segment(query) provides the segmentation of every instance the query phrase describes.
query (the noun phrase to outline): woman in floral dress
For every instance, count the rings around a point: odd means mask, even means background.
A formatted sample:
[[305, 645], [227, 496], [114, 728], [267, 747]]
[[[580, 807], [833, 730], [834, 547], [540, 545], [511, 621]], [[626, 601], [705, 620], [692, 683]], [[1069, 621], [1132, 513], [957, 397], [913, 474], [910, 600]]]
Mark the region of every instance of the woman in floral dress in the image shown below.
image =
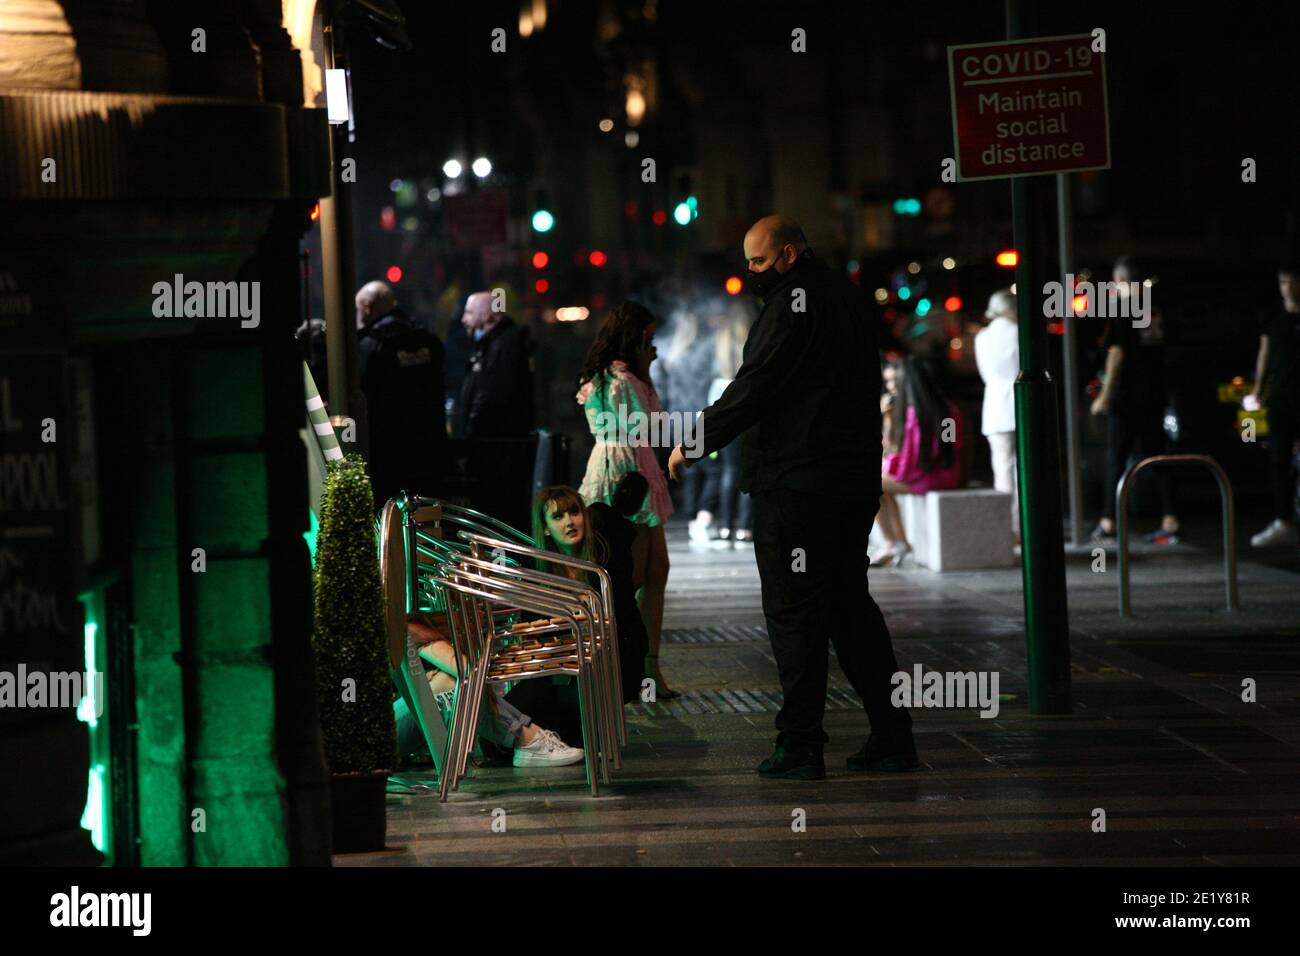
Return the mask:
[[[665, 684], [658, 662], [665, 590], [669, 566], [664, 523], [673, 510], [665, 476], [650, 444], [656, 432], [650, 428], [650, 414], [664, 411], [650, 379], [649, 368], [657, 353], [652, 340], [658, 322], [646, 308], [634, 303], [623, 303], [612, 308], [587, 354], [575, 399], [582, 406], [595, 442], [579, 492], [585, 501], [612, 504], [616, 488], [625, 474], [640, 471], [650, 487], [638, 510], [626, 516], [638, 527], [634, 553], [640, 586], [637, 599], [650, 641], [645, 672], [654, 679], [656, 699], [670, 699], [679, 695]], [[660, 435], [659, 441], [671, 443], [671, 436]]]

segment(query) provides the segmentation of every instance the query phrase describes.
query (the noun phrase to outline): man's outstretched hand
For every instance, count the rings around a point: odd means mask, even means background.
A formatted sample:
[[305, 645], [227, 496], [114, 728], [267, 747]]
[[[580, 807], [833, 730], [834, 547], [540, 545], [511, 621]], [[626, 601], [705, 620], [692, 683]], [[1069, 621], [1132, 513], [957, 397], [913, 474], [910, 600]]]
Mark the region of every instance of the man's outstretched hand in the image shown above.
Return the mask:
[[684, 453], [682, 446], [679, 445], [674, 448], [669, 458], [668, 465], [669, 477], [674, 481], [680, 481], [687, 467], [689, 467], [689, 462]]

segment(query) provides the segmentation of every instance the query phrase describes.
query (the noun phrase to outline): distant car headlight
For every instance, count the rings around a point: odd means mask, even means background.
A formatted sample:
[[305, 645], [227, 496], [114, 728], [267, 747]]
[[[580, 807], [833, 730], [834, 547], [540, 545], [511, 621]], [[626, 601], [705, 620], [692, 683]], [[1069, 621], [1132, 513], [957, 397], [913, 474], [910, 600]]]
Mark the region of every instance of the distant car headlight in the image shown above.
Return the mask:
[[1163, 421], [1163, 427], [1168, 440], [1172, 443], [1178, 443], [1180, 435], [1180, 423], [1177, 415], [1171, 411], [1167, 411], [1164, 416]]

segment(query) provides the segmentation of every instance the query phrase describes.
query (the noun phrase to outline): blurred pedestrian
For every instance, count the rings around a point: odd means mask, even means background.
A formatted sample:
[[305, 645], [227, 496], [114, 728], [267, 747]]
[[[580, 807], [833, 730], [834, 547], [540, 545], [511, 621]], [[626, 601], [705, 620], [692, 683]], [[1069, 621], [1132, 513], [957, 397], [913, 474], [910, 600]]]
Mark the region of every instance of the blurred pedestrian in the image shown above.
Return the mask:
[[[1091, 406], [1092, 415], [1107, 417], [1107, 464], [1104, 503], [1101, 517], [1090, 538], [1095, 543], [1106, 545], [1114, 543], [1118, 482], [1126, 472], [1131, 457], [1142, 458], [1166, 452], [1164, 418], [1168, 399], [1164, 363], [1163, 315], [1152, 306], [1146, 316], [1128, 317], [1116, 316], [1117, 304], [1110, 309], [1103, 344], [1107, 354], [1101, 391]], [[1159, 468], [1154, 474], [1163, 512], [1160, 528], [1144, 536], [1147, 542], [1162, 545], [1178, 544], [1180, 537], [1180, 523], [1175, 511], [1172, 486], [1168, 470]], [[1118, 285], [1118, 294], [1130, 300], [1130, 316], [1140, 293], [1136, 286], [1150, 278], [1132, 255], [1117, 258], [1112, 271], [1112, 281]]]
[[[707, 401], [710, 406], [718, 401], [734, 379], [741, 365], [744, 346], [753, 318], [748, 304], [735, 297], [710, 315], [710, 322], [716, 325], [714, 341], [715, 377], [710, 385]], [[718, 537], [733, 544], [752, 542], [751, 495], [740, 490], [741, 442], [735, 441], [718, 451]]]
[[324, 320], [313, 318], [300, 325], [295, 334], [304, 360], [311, 373], [321, 399], [328, 405], [329, 400], [328, 381], [328, 370], [326, 354], [326, 324]]
[[446, 433], [444, 402], [444, 350], [441, 342], [400, 308], [389, 285], [375, 280], [363, 286], [356, 295], [360, 384], [366, 400], [370, 450], [369, 465], [376, 509], [404, 489], [420, 495], [437, 495], [440, 471], [445, 459]]
[[655, 680], [657, 699], [671, 699], [680, 695], [666, 684], [659, 665], [659, 649], [669, 563], [664, 524], [673, 509], [664, 474], [644, 432], [650, 415], [664, 412], [648, 371], [657, 354], [653, 341], [658, 320], [640, 304], [624, 302], [610, 310], [585, 358], [576, 400], [582, 406], [595, 442], [579, 491], [588, 504], [599, 501], [611, 505], [623, 476], [639, 470], [649, 485], [639, 509], [628, 517], [638, 527], [635, 552], [641, 588], [637, 597], [648, 637], [647, 674]]
[[974, 337], [974, 348], [977, 368], [985, 387], [982, 409], [982, 431], [990, 446], [994, 489], [1011, 494], [1012, 529], [1017, 543], [1020, 535], [1017, 483], [1017, 459], [1014, 387], [1020, 369], [1016, 298], [1009, 289], [1002, 289], [991, 295], [985, 315], [991, 322]]
[[[690, 416], [706, 405], [709, 387], [714, 371], [713, 331], [705, 326], [694, 307], [677, 309], [667, 346], [652, 367], [652, 375], [666, 411]], [[708, 543], [717, 491], [716, 463], [706, 459], [682, 481], [682, 509], [689, 516], [688, 531], [691, 540], [700, 543]]]
[[469, 295], [461, 321], [473, 341], [458, 407], [458, 436], [468, 439], [528, 436], [533, 427], [534, 421], [533, 379], [531, 365], [532, 342], [526, 329], [518, 325], [503, 311], [493, 310], [494, 293], [483, 291]]
[[[768, 632], [777, 663], [784, 699], [776, 720], [776, 751], [756, 769], [768, 778], [820, 779], [825, 776], [823, 749], [828, 739], [823, 727], [828, 677], [828, 642], [834, 644], [838, 662], [870, 716], [872, 732], [864, 747], [846, 761], [853, 770], [904, 770], [918, 766], [908, 711], [891, 703], [892, 678], [898, 669], [886, 623], [867, 586], [867, 543], [880, 496], [880, 421], [875, 404], [881, 389], [874, 309], [859, 289], [814, 256], [798, 223], [779, 214], [758, 220], [744, 236], [748, 289], [763, 299], [763, 308], [750, 332], [735, 380], [702, 414], [699, 451], [707, 455], [743, 437], [741, 487], [754, 497], [754, 543]], [[681, 445], [670, 455], [669, 472], [678, 480], [689, 462]]]
[[1255, 383], [1245, 405], [1248, 410], [1258, 410], [1266, 392], [1270, 453], [1270, 481], [1273, 493], [1274, 519], [1266, 528], [1251, 538], [1251, 545], [1257, 549], [1297, 544], [1295, 517], [1297, 491], [1294, 468], [1296, 439], [1300, 433], [1300, 261], [1290, 261], [1279, 267], [1278, 280], [1282, 303], [1263, 321], [1256, 364]]
[[887, 544], [870, 556], [872, 565], [906, 567], [911, 563], [912, 547], [907, 539], [896, 497], [901, 494], [924, 494], [930, 491], [955, 489], [962, 485], [961, 453], [965, 443], [965, 425], [960, 410], [945, 394], [939, 384], [930, 360], [907, 356], [900, 362], [887, 367], [883, 373], [885, 389], [881, 402], [882, 426], [882, 491], [878, 521]]

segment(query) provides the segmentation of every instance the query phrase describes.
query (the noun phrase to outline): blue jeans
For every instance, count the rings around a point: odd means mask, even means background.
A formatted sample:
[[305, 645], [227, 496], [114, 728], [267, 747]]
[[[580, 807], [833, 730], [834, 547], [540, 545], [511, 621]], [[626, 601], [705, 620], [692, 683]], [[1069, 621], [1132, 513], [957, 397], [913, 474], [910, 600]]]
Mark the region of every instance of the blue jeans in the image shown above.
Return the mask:
[[[531, 718], [506, 701], [499, 684], [488, 684], [477, 727], [479, 736], [511, 750], [521, 729], [531, 723]], [[394, 709], [400, 753], [404, 755], [424, 751], [427, 746], [417, 720], [408, 707], [404, 698], [400, 695], [394, 703]], [[434, 694], [445, 724], [450, 727], [455, 691]], [[495, 702], [495, 709], [490, 705]]]

